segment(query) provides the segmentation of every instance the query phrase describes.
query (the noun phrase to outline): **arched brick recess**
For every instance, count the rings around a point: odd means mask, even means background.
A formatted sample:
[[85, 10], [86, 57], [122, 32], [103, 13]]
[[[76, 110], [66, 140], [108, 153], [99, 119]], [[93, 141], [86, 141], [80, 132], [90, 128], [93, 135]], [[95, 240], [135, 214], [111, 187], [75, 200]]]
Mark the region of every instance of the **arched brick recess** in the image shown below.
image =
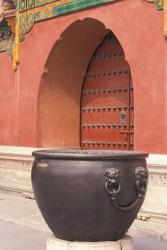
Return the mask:
[[87, 18], [82, 21], [76, 21], [63, 32], [60, 38], [55, 44], [51, 51], [45, 66], [44, 72], [41, 79], [38, 98], [37, 113], [37, 146], [42, 147], [80, 147], [80, 99], [82, 86], [87, 68], [93, 53], [96, 48], [108, 31], [101, 22], [91, 18]]

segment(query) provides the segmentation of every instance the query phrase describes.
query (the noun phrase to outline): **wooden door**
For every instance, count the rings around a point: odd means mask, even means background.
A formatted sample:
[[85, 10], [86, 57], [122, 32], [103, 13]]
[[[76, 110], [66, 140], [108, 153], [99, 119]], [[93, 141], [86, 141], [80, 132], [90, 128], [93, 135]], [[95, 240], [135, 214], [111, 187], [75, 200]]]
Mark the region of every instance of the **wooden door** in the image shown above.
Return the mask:
[[129, 65], [126, 61], [122, 47], [116, 37], [110, 32], [104, 39], [93, 56], [88, 68], [83, 87], [81, 99], [81, 148], [86, 149], [98, 149], [133, 150], [134, 113], [133, 100], [133, 90]]

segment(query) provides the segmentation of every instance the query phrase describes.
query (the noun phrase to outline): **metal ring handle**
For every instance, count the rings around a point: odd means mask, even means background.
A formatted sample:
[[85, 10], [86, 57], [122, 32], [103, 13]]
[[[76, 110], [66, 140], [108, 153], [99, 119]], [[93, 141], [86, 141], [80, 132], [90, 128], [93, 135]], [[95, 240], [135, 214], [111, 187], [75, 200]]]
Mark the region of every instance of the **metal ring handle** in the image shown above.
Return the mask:
[[105, 177], [105, 182], [104, 184], [105, 190], [109, 196], [112, 203], [115, 208], [119, 210], [125, 211], [133, 209], [139, 202], [143, 197], [146, 191], [147, 185], [148, 175], [148, 171], [146, 168], [142, 167], [137, 167], [135, 170], [135, 187], [137, 194], [137, 199], [133, 203], [128, 206], [120, 206], [117, 201], [117, 196], [119, 193], [121, 189], [120, 180], [120, 170], [115, 168], [110, 168], [106, 170], [104, 175]]

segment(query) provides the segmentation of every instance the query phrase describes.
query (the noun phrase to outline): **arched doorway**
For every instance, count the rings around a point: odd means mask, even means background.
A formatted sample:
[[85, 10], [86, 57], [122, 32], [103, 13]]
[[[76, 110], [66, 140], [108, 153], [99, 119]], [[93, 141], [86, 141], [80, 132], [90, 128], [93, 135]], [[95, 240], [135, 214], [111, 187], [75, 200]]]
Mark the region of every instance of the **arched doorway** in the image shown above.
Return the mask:
[[114, 34], [99, 21], [91, 18], [87, 18], [81, 21], [79, 20], [72, 24], [61, 34], [60, 39], [56, 41], [50, 53], [46, 62], [44, 71], [41, 78], [39, 89], [37, 107], [37, 147], [69, 147], [95, 149], [108, 149], [133, 150], [133, 96], [129, 65], [126, 61], [123, 49]]
[[96, 50], [90, 62], [83, 87], [81, 97], [81, 148], [86, 149], [103, 149], [126, 150], [133, 150], [134, 145], [133, 141], [134, 127], [134, 112], [133, 89], [129, 64], [126, 62], [124, 52], [118, 40], [112, 32], [109, 32], [106, 36]]
[[99, 45], [101, 41], [109, 31], [103, 24], [97, 20], [91, 18], [87, 18], [83, 20], [78, 20], [70, 25], [67, 29], [64, 30], [59, 39], [56, 41], [49, 54], [45, 66], [44, 71], [41, 77], [39, 87], [37, 107], [37, 147], [71, 147], [80, 148], [80, 113], [81, 93], [85, 75], [87, 71], [87, 68], [95, 49]]

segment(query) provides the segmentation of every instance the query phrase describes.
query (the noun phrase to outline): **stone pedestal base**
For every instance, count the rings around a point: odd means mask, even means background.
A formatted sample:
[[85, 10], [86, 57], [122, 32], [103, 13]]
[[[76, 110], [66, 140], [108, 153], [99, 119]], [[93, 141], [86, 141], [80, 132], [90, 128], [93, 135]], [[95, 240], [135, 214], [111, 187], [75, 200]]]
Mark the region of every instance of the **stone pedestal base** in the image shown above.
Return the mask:
[[97, 242], [71, 242], [58, 239], [53, 236], [49, 236], [47, 240], [47, 250], [133, 250], [133, 241], [131, 237], [130, 236], [126, 236], [122, 239], [117, 241]]

